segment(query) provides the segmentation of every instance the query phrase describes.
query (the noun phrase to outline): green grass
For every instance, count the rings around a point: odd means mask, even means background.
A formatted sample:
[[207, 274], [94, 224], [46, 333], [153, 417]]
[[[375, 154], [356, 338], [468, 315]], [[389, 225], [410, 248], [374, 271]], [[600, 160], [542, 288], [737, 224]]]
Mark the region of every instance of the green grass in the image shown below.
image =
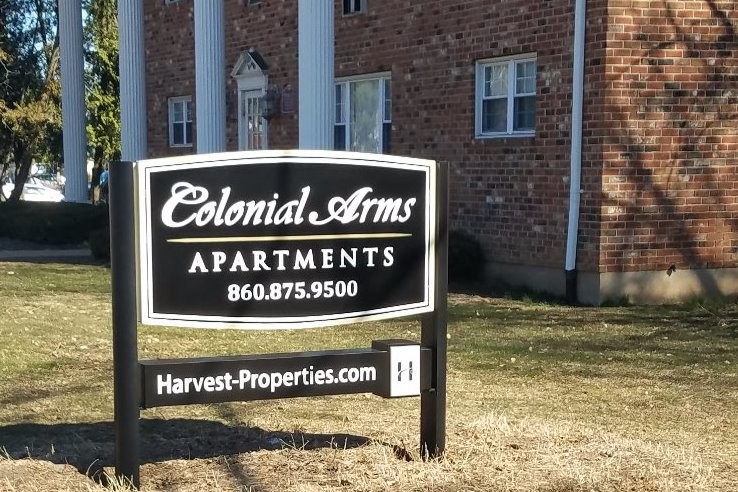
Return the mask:
[[[151, 490], [202, 490], [196, 484], [208, 483], [212, 490], [242, 490], [254, 485], [257, 490], [366, 490], [538, 490], [546, 492], [644, 490], [732, 491], [738, 475], [738, 324], [737, 304], [694, 302], [679, 306], [629, 306], [598, 308], [576, 308], [527, 300], [451, 295], [449, 305], [448, 459], [432, 465], [395, 459], [390, 447], [394, 445], [416, 452], [419, 402], [417, 398], [388, 400], [362, 395], [150, 409], [142, 412], [146, 438], [144, 481]], [[0, 490], [4, 490], [3, 467], [11, 467], [6, 476], [10, 490], [54, 488], [23, 473], [23, 455], [85, 468], [97, 458], [111, 464], [112, 362], [109, 270], [103, 267], [53, 264], [0, 263], [0, 444], [14, 460], [0, 464]], [[368, 347], [372, 340], [386, 338], [419, 339], [419, 322], [409, 319], [322, 329], [268, 332], [140, 327], [139, 356], [144, 359]], [[311, 451], [298, 443], [302, 440], [339, 433], [369, 438], [369, 445], [338, 452], [326, 447]], [[276, 436], [288, 443], [279, 451], [255, 451], [246, 444], [270, 442]]]

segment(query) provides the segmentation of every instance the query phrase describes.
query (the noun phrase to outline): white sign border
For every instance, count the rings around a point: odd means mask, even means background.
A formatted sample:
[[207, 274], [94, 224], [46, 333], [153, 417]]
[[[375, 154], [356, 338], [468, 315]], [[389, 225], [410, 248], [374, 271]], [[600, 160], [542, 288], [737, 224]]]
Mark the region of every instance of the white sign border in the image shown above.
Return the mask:
[[[192, 328], [257, 330], [297, 329], [323, 327], [367, 321], [396, 318], [431, 312], [435, 309], [434, 302], [435, 297], [436, 217], [436, 162], [431, 160], [387, 155], [332, 151], [285, 150], [281, 151], [263, 151], [229, 152], [143, 160], [135, 163], [136, 174], [135, 189], [136, 198], [137, 290], [139, 321], [142, 325], [169, 326]], [[152, 173], [182, 169], [275, 163], [300, 162], [383, 167], [387, 168], [421, 170], [426, 173], [426, 219], [425, 228], [426, 240], [424, 272], [425, 285], [423, 302], [393, 306], [366, 311], [352, 312], [315, 316], [269, 318], [190, 315], [153, 312], [151, 236], [151, 202], [149, 181]]]

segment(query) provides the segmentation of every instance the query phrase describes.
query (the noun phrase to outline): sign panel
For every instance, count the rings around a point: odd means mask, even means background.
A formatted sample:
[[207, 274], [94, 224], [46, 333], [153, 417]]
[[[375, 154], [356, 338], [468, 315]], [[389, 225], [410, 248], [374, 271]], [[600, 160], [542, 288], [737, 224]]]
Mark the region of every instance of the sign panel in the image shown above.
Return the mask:
[[204, 155], [138, 161], [139, 251], [139, 299], [142, 324], [223, 328], [303, 328], [394, 317], [434, 311], [435, 162], [431, 161], [370, 154], [298, 151], [269, 151]]
[[[374, 348], [293, 353], [182, 359], [140, 361], [142, 388], [140, 405], [144, 408], [163, 406], [315, 396], [361, 393], [373, 393], [384, 397], [417, 396], [430, 385], [430, 371], [420, 371], [421, 352], [426, 354], [426, 368], [430, 365], [431, 349], [422, 349], [416, 342], [389, 340], [372, 343]], [[416, 369], [397, 374], [396, 367], [412, 366]]]

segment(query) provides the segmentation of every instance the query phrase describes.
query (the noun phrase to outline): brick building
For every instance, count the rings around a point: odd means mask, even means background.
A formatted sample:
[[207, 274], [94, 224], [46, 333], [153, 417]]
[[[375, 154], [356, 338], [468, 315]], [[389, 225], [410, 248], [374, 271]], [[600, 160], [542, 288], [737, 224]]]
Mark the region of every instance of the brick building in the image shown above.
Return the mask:
[[[575, 0], [467, 0], [408, 2], [396, 0], [348, 0], [335, 3], [335, 108], [334, 142], [337, 148], [429, 158], [451, 163], [451, 227], [467, 230], [481, 241], [487, 258], [486, 276], [563, 295], [572, 163], [572, 111], [574, 68]], [[738, 294], [738, 58], [738, 7], [733, 0], [588, 0], [585, 23], [581, 139], [581, 204], [575, 250], [579, 301], [595, 304], [625, 297], [638, 301], [668, 301], [693, 295]], [[297, 0], [225, 0], [225, 30], [227, 150], [297, 147], [298, 28]], [[193, 0], [146, 0], [144, 15], [149, 157], [194, 153], [195, 86]]]

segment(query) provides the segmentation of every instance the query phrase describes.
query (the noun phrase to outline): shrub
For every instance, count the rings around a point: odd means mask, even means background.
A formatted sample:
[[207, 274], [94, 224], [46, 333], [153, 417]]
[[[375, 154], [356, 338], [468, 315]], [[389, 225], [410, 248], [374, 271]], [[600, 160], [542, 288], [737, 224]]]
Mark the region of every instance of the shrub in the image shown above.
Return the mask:
[[91, 232], [89, 238], [89, 246], [93, 257], [98, 260], [109, 261], [110, 259], [110, 231], [109, 227], [105, 227]]
[[468, 232], [461, 230], [453, 230], [449, 232], [449, 246], [448, 273], [450, 282], [471, 282], [478, 280], [483, 268], [484, 257], [481, 245], [477, 238]]
[[84, 243], [89, 238], [91, 231], [102, 229], [108, 225], [108, 210], [106, 205], [95, 205], [83, 203], [62, 202], [56, 203], [18, 201], [0, 203], [0, 236], [51, 245], [71, 245]]

